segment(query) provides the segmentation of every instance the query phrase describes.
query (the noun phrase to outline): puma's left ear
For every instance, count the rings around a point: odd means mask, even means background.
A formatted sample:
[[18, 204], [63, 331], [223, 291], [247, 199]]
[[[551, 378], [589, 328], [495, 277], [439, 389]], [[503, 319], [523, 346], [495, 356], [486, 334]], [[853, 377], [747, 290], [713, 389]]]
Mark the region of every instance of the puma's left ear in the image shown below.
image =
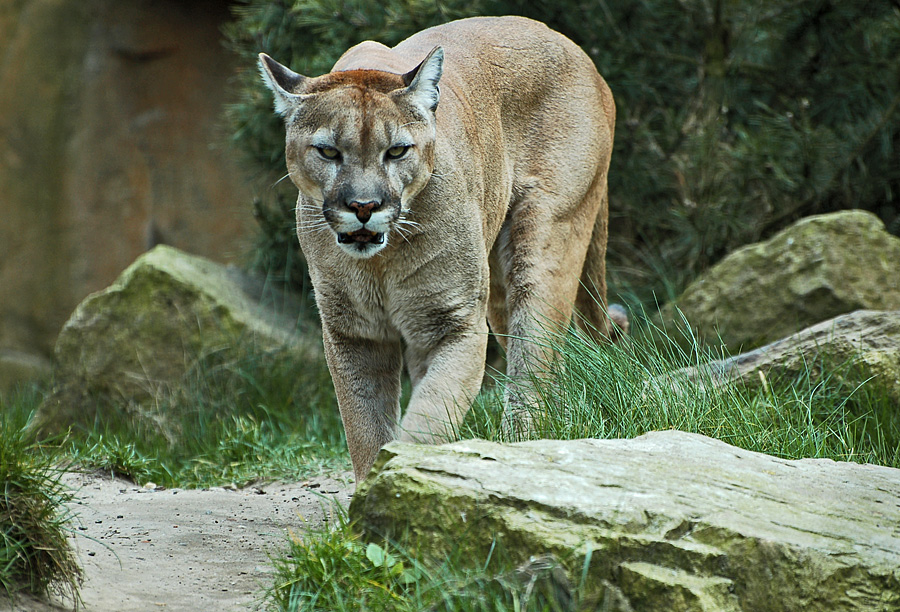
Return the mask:
[[299, 106], [302, 99], [301, 95], [294, 93], [307, 78], [294, 72], [279, 63], [264, 53], [259, 53], [259, 60], [260, 73], [267, 87], [273, 92], [275, 111], [283, 117], [287, 117]]
[[438, 82], [442, 75], [444, 54], [442, 49], [439, 45], [431, 51], [417, 67], [403, 76], [404, 83], [407, 85], [406, 92], [414, 103], [433, 112], [436, 110], [440, 97]]

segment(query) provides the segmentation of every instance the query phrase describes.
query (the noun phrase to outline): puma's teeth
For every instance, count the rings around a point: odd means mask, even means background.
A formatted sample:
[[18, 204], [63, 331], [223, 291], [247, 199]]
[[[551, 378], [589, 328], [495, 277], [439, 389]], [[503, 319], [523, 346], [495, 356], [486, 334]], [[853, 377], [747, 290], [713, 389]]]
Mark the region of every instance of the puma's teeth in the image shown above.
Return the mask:
[[337, 236], [338, 242], [342, 244], [365, 243], [382, 244], [384, 241], [384, 233], [375, 233], [365, 229], [347, 233], [339, 233]]

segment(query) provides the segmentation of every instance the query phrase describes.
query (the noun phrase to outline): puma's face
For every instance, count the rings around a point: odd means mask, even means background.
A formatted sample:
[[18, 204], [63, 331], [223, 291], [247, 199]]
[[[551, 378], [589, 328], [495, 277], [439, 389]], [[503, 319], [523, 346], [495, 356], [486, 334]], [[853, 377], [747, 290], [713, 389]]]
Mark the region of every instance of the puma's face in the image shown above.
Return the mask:
[[286, 155], [290, 177], [301, 192], [317, 204], [315, 209], [301, 211], [301, 231], [315, 231], [323, 219], [334, 233], [338, 245], [350, 255], [361, 258], [370, 257], [385, 247], [394, 232], [402, 233], [408, 203], [428, 181], [433, 169], [434, 121], [417, 114], [395, 97], [350, 85], [324, 92], [306, 103], [316, 107], [299, 115], [288, 128]]
[[[331, 73], [315, 79], [300, 78], [295, 82], [281, 71], [288, 70], [265, 56], [261, 57], [264, 78], [276, 94], [276, 108], [286, 119], [286, 157], [289, 176], [306, 199], [316, 204], [304, 204], [298, 215], [298, 232], [330, 230], [340, 248], [353, 257], [368, 258], [382, 250], [392, 238], [415, 226], [415, 222], [407, 218], [408, 204], [430, 179], [434, 167], [435, 111], [441, 55], [437, 49], [412, 74], [400, 75], [368, 70]], [[427, 64], [437, 56], [436, 66]]]

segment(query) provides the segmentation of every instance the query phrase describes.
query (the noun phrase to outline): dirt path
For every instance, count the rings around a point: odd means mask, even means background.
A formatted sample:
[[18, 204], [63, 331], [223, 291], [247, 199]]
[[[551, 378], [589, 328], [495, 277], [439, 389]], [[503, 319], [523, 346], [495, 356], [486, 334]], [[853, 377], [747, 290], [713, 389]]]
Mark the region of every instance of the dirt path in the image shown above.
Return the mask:
[[[77, 491], [72, 507], [77, 517], [77, 533], [72, 540], [86, 577], [82, 591], [85, 612], [171, 612], [244, 611], [256, 609], [263, 591], [271, 582], [269, 556], [284, 550], [288, 529], [297, 532], [322, 523], [333, 499], [347, 506], [353, 487], [350, 473], [337, 478], [323, 478], [299, 484], [271, 484], [234, 491], [218, 488], [203, 490], [163, 489], [147, 490], [128, 482], [93, 475], [69, 474], [65, 481]], [[47, 612], [65, 609], [28, 599], [20, 599], [14, 607], [0, 597], [0, 611]]]

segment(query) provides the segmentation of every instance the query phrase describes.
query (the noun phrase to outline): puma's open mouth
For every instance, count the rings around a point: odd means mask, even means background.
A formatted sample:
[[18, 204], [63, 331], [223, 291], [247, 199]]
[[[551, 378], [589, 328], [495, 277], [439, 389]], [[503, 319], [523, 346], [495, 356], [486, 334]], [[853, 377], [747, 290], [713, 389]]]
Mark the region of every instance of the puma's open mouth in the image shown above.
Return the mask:
[[384, 233], [378, 233], [365, 229], [361, 229], [353, 232], [345, 233], [338, 233], [337, 235], [339, 243], [344, 244], [361, 243], [382, 244], [384, 241]]

